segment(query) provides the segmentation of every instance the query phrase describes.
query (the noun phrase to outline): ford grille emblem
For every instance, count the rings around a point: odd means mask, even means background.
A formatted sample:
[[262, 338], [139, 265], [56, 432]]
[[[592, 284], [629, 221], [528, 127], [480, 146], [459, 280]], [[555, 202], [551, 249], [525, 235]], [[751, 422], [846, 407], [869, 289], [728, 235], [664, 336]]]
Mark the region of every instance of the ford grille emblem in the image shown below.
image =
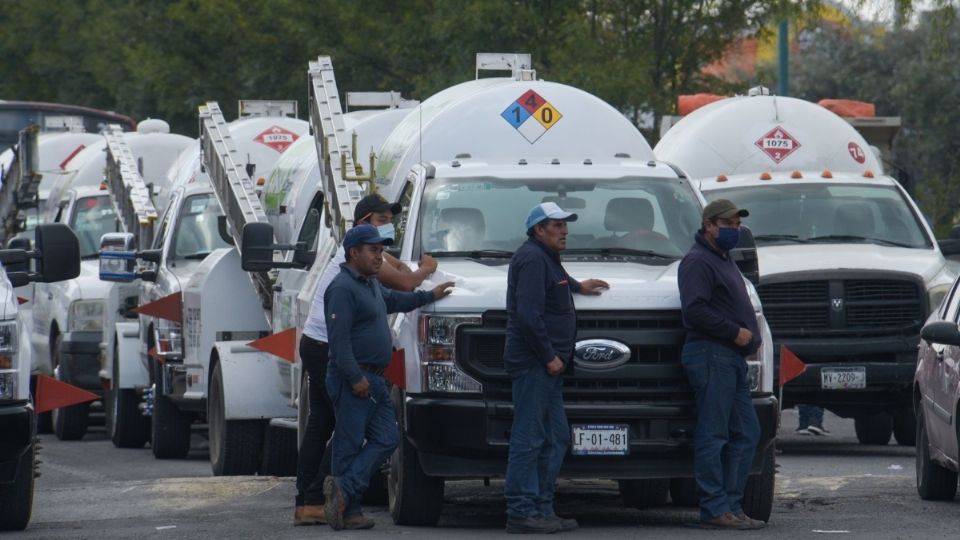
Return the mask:
[[618, 367], [629, 361], [631, 357], [631, 351], [628, 346], [620, 342], [607, 339], [590, 339], [576, 342], [574, 354], [574, 361], [577, 367], [590, 370], [606, 370]]
[[843, 298], [832, 298], [831, 301], [832, 309], [838, 312], [842, 311], [844, 306], [844, 302]]

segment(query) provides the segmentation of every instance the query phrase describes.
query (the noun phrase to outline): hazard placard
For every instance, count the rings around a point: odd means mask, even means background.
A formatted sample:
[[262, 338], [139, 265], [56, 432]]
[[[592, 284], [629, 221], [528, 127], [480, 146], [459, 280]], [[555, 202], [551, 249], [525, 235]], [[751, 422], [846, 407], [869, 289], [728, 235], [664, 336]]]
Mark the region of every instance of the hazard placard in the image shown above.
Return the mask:
[[292, 144], [298, 139], [298, 135], [295, 133], [282, 127], [274, 125], [255, 137], [254, 141], [261, 143], [281, 153], [282, 153]]
[[501, 116], [523, 136], [529, 142], [533, 144], [562, 118], [562, 114], [547, 100], [531, 89], [526, 92], [513, 102], [502, 112]]
[[864, 151], [857, 143], [853, 142], [848, 142], [848, 151], [852, 159], [858, 163], [861, 164], [865, 163], [866, 155]]
[[800, 142], [781, 127], [778, 126], [772, 129], [754, 142], [756, 146], [776, 163], [778, 164], [801, 147]]

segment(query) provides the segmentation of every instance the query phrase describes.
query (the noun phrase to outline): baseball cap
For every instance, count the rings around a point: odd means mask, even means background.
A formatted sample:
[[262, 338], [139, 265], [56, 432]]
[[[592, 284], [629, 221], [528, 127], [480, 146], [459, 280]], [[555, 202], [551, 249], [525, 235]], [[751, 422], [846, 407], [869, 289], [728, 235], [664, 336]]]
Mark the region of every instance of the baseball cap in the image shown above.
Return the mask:
[[717, 199], [707, 204], [703, 211], [703, 219], [710, 219], [721, 218], [728, 219], [735, 216], [744, 217], [749, 216], [749, 212], [745, 209], [738, 209], [732, 201], [725, 199]]
[[389, 210], [395, 215], [401, 213], [403, 207], [398, 203], [389, 203], [382, 195], [376, 194], [371, 194], [366, 196], [357, 203], [354, 214], [354, 221], [358, 222], [373, 213], [382, 212]]
[[529, 213], [526, 219], [526, 228], [529, 229], [533, 227], [537, 224], [547, 219], [551, 219], [572, 222], [578, 219], [577, 214], [565, 211], [553, 202], [544, 202], [532, 208]]
[[362, 224], [354, 227], [347, 232], [344, 238], [343, 245], [345, 251], [362, 244], [379, 244], [388, 246], [393, 244], [393, 239], [380, 237], [377, 228], [368, 224]]

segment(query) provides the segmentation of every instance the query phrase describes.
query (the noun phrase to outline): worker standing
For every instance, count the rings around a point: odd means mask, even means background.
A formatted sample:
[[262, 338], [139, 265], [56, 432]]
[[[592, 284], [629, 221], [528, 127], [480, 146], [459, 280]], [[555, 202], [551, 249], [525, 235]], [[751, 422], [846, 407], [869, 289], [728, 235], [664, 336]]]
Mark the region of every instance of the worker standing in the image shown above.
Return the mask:
[[392, 339], [387, 320], [388, 313], [411, 311], [449, 295], [454, 282], [442, 283], [430, 291], [401, 292], [382, 287], [376, 277], [383, 263], [383, 247], [392, 244], [392, 239], [381, 237], [375, 227], [364, 224], [353, 228], [343, 237], [346, 261], [324, 294], [325, 319], [328, 332], [330, 360], [327, 373], [326, 387], [334, 407], [337, 427], [330, 444], [332, 454], [331, 473], [324, 481], [325, 518], [334, 530], [373, 528], [374, 522], [362, 514], [361, 500], [372, 473], [380, 467], [396, 448], [399, 438], [394, 407], [383, 374], [392, 357]]

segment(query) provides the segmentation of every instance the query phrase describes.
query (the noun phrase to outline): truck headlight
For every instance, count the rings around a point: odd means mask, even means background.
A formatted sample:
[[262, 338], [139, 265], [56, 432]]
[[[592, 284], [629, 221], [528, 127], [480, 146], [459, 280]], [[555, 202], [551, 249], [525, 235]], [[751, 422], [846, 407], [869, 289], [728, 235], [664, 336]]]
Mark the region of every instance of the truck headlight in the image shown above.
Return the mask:
[[163, 319], [157, 319], [154, 329], [155, 345], [155, 353], [163, 358], [170, 359], [177, 359], [182, 358], [183, 348], [183, 340], [182, 325], [176, 322]]
[[422, 383], [424, 390], [434, 392], [469, 393], [478, 393], [482, 391], [482, 385], [459, 368], [456, 361], [456, 332], [458, 327], [465, 324], [478, 325], [482, 322], [479, 315], [433, 315], [421, 314], [419, 328], [420, 358]]
[[18, 395], [19, 366], [18, 347], [19, 336], [17, 320], [0, 322], [0, 400], [12, 400], [17, 399]]
[[746, 357], [748, 381], [751, 392], [772, 392], [773, 358], [772, 336], [763, 314], [758, 312], [756, 316], [758, 327], [760, 329], [762, 342], [760, 348], [753, 354]]
[[104, 301], [99, 300], [77, 300], [71, 303], [68, 316], [67, 326], [69, 331], [101, 331], [103, 328], [103, 315]]
[[943, 283], [932, 287], [927, 291], [929, 304], [928, 305], [928, 315], [931, 314], [939, 308], [944, 298], [949, 292], [952, 285], [951, 283]]

